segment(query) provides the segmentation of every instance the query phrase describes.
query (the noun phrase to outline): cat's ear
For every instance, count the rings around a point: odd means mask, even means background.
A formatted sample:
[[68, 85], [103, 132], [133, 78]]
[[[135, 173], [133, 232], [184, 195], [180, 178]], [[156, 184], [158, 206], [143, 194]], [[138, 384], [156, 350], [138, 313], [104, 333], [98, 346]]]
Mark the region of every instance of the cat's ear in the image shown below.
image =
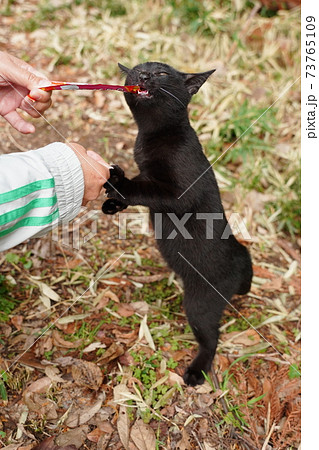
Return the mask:
[[183, 74], [185, 79], [185, 85], [189, 93], [192, 95], [196, 94], [200, 88], [205, 82], [211, 74], [215, 72], [216, 69], [210, 71], [199, 73], [191, 73], [193, 74], [185, 73]]
[[127, 75], [130, 71], [130, 69], [119, 63], [118, 62], [118, 66], [124, 75]]

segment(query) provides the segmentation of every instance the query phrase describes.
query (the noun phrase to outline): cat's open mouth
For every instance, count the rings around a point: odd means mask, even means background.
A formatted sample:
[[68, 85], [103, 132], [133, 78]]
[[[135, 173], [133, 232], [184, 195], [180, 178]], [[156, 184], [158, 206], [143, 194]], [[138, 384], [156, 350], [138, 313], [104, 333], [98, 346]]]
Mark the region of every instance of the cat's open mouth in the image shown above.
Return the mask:
[[151, 96], [151, 95], [148, 90], [144, 88], [141, 85], [140, 88], [138, 92], [137, 92], [139, 96], [143, 97], [147, 97], [150, 98]]

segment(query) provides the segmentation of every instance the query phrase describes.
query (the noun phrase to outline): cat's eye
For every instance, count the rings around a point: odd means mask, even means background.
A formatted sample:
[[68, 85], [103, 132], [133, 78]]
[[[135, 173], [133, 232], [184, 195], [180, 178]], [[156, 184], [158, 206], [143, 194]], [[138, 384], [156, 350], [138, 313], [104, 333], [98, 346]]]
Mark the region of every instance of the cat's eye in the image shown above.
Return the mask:
[[159, 76], [164, 76], [168, 75], [168, 73], [163, 71], [161, 72], [157, 72], [156, 75]]

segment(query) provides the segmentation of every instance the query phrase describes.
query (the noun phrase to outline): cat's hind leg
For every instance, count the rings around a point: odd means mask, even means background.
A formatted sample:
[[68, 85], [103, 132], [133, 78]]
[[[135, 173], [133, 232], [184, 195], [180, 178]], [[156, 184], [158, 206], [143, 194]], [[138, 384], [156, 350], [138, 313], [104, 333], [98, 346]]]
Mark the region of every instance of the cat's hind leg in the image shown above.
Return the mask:
[[223, 298], [209, 286], [205, 286], [203, 289], [199, 289], [197, 293], [185, 291], [184, 304], [184, 308], [190, 325], [199, 344], [199, 349], [198, 353], [190, 365], [186, 370], [183, 377], [185, 382], [189, 385], [194, 386], [198, 384], [202, 384], [205, 380], [203, 372], [208, 373], [211, 369], [211, 365], [217, 348], [219, 333], [219, 323], [225, 306], [225, 302]]
[[250, 255], [246, 247], [242, 246], [241, 250], [241, 254], [237, 257], [236, 262], [236, 267], [240, 269], [239, 277], [240, 277], [239, 287], [236, 289], [235, 293], [239, 295], [243, 295], [248, 293], [250, 291], [253, 274], [252, 264]]

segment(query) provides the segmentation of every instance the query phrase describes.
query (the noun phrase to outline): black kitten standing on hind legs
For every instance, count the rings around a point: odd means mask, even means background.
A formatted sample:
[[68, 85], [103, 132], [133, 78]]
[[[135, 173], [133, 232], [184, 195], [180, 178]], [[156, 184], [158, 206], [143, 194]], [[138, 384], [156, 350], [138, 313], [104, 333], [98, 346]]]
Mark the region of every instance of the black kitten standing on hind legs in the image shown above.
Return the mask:
[[119, 64], [121, 70], [127, 74], [125, 85], [140, 85], [140, 94], [124, 93], [138, 127], [138, 133], [134, 150], [134, 157], [141, 173], [129, 181], [118, 166], [114, 166], [109, 180], [104, 185], [109, 198], [104, 203], [102, 209], [105, 214], [113, 214], [131, 205], [141, 205], [149, 207], [151, 219], [155, 229], [155, 237], [162, 255], [170, 267], [182, 278], [184, 286], [184, 308], [189, 322], [199, 345], [199, 352], [185, 372], [184, 379], [187, 384], [192, 385], [203, 383], [204, 379], [203, 373], [210, 370], [218, 342], [220, 319], [224, 308], [234, 294], [246, 294], [250, 289], [252, 274], [251, 258], [246, 248], [240, 244], [231, 233], [223, 234], [229, 225], [226, 219], [214, 173], [202, 150], [199, 140], [189, 121], [187, 107], [191, 98], [214, 71], [194, 74], [182, 73], [163, 63], [148, 62], [129, 69]]

